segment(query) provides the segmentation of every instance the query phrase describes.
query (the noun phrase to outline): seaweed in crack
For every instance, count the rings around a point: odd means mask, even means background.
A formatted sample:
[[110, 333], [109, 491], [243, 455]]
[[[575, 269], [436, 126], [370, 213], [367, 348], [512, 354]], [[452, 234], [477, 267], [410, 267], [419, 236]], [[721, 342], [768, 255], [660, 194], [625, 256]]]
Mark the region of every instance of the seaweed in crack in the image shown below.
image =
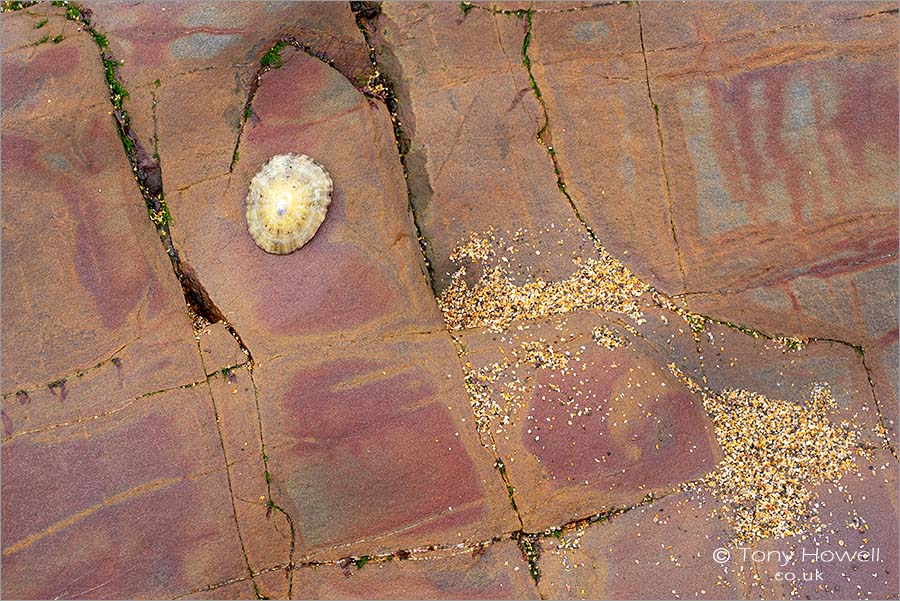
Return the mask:
[[127, 158], [152, 222], [166, 251], [181, 287], [188, 310], [195, 317], [210, 323], [224, 323], [245, 354], [250, 357], [249, 350], [215, 304], [190, 265], [181, 258], [173, 243], [170, 228], [172, 218], [165, 200], [162, 175], [162, 166], [158, 153], [149, 154], [131, 125], [131, 120], [123, 105], [128, 94], [117, 72], [121, 62], [105, 50], [109, 44], [106, 37], [91, 25], [92, 11], [77, 4], [68, 2], [53, 2], [54, 6], [66, 8], [65, 17], [77, 23], [90, 34], [99, 49], [116, 125]]
[[519, 531], [512, 536], [518, 544], [521, 552], [528, 565], [529, 573], [536, 584], [540, 583], [541, 573], [539, 563], [542, 551], [540, 535]]
[[282, 65], [281, 52], [288, 43], [280, 38], [261, 56], [259, 66], [249, 86], [247, 97], [241, 115], [229, 169], [229, 173], [233, 172], [235, 166], [239, 159], [239, 150], [242, 137], [247, 124], [253, 116], [252, 105], [255, 97], [261, 84], [263, 75], [273, 69], [279, 69]]
[[7, 0], [0, 3], [0, 12], [11, 12], [25, 9], [38, 3], [38, 0], [24, 1]]

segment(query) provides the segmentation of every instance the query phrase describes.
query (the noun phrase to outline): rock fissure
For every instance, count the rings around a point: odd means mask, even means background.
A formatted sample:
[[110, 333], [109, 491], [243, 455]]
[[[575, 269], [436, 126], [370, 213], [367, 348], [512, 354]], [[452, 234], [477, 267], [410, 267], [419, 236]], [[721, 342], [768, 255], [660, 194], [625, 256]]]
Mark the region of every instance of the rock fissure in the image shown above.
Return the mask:
[[[125, 153], [142, 196], [147, 206], [151, 221], [154, 225], [182, 289], [187, 309], [194, 321], [194, 327], [198, 332], [207, 324], [222, 323], [252, 365], [252, 355], [233, 325], [229, 323], [213, 301], [191, 266], [181, 258], [173, 243], [170, 229], [171, 217], [165, 201], [162, 178], [162, 165], [158, 152], [151, 156], [146, 150], [132, 127], [130, 117], [124, 106], [128, 93], [118, 75], [117, 68], [121, 63], [106, 51], [108, 40], [91, 23], [92, 12], [77, 4], [63, 1], [54, 1], [53, 5], [65, 9], [65, 18], [77, 23], [92, 37], [98, 48], [103, 66], [116, 125]], [[242, 554], [252, 578], [253, 573], [239, 524], [225, 442], [220, 423], [220, 413], [208, 376], [206, 382], [215, 419], [217, 432], [226, 467], [226, 475], [233, 517]], [[205, 373], [207, 369], [198, 340], [197, 350]], [[155, 97], [153, 108], [154, 133], [153, 140], [156, 145], [155, 110]], [[254, 581], [254, 590], [261, 599], [263, 597]]]
[[675, 249], [682, 281], [682, 290], [686, 287], [686, 278], [683, 258], [674, 221], [672, 206], [672, 196], [668, 171], [666, 163], [665, 146], [659, 107], [653, 97], [648, 60], [644, 41], [643, 24], [640, 3], [636, 1], [639, 34], [648, 99], [654, 114], [654, 120], [660, 152], [660, 166], [663, 176], [665, 188], [666, 209], [668, 214], [668, 221]]
[[369, 98], [383, 102], [388, 111], [392, 124], [394, 139], [405, 181], [408, 201], [408, 209], [415, 231], [425, 268], [423, 275], [436, 298], [438, 294], [437, 285], [432, 264], [430, 259], [427, 239], [423, 234], [423, 229], [413, 201], [414, 195], [410, 180], [412, 178], [418, 181], [428, 181], [428, 176], [423, 167], [410, 165], [407, 158], [410, 146], [410, 139], [399, 118], [399, 103], [392, 77], [388, 75], [378, 61], [378, 53], [372, 42], [370, 29], [373, 21], [382, 13], [379, 2], [351, 1], [350, 6], [355, 18], [357, 26], [365, 42], [373, 71], [362, 92]]
[[[398, 550], [387, 553], [354, 555], [332, 560], [308, 560], [273, 565], [253, 572], [254, 577], [273, 572], [291, 569], [296, 570], [325, 567], [339, 567], [347, 577], [369, 565], [383, 564], [395, 561], [420, 560], [441, 561], [460, 554], [468, 553], [476, 556], [482, 554], [494, 544], [511, 540], [518, 544], [524, 540], [531, 552], [522, 551], [530, 570], [537, 570], [538, 578], [540, 573], [537, 565], [528, 561], [528, 554], [535, 562], [542, 551], [543, 545], [546, 541], [558, 540], [567, 532], [578, 531], [607, 522], [636, 508], [648, 506], [672, 493], [670, 491], [655, 495], [648, 495], [633, 505], [598, 512], [584, 518], [572, 520], [558, 526], [535, 532], [529, 532], [523, 529], [507, 532], [481, 541], [438, 544], [434, 544]], [[235, 583], [250, 580], [250, 575], [228, 579], [220, 582], [194, 589], [175, 598], [180, 598], [201, 592], [211, 591]]]

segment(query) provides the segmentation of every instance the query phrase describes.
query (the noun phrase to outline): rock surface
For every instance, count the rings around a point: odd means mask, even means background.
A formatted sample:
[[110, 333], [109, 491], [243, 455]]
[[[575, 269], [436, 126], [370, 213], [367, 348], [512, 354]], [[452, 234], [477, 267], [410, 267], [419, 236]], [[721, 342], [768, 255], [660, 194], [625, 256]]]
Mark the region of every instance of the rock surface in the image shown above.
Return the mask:
[[431, 598], [454, 599], [474, 599], [537, 598], [538, 592], [521, 558], [521, 554], [514, 541], [502, 541], [481, 550], [444, 553], [422, 561], [393, 561], [368, 565], [358, 569], [352, 565], [348, 567], [326, 566], [305, 568], [299, 575], [302, 584], [295, 598], [345, 599], [350, 598], [414, 599]]
[[[69, 8], [42, 3], [3, 13], [2, 26], [2, 510], [2, 594], [9, 598], [790, 598], [897, 598], [898, 236], [896, 6], [891, 4], [494, 2], [454, 3], [100, 2]], [[782, 554], [802, 548], [857, 553], [846, 561], [791, 564], [797, 572], [821, 569], [823, 581], [786, 584], [783, 569], [740, 556], [733, 506], [711, 482], [733, 466], [729, 448], [772, 433], [722, 429], [747, 393], [777, 399], [806, 417], [815, 383], [826, 383], [835, 401], [826, 423], [860, 436], [855, 459], [819, 481], [789, 483], [811, 499], [817, 517], [791, 515], [807, 528], [803, 535], [753, 540], [754, 549]], [[331, 207], [316, 237], [292, 255], [267, 255], [247, 235], [243, 207], [251, 178], [272, 154], [306, 153], [323, 164], [336, 183]], [[463, 286], [482, 294], [458, 310], [476, 315], [499, 295], [532, 315], [462, 326], [448, 311], [448, 295]], [[155, 228], [133, 169], [157, 162], [171, 222]], [[134, 140], [121, 140], [106, 77], [122, 85]], [[495, 280], [477, 257], [484, 232], [503, 267]], [[575, 304], [597, 290], [624, 295], [634, 306]], [[599, 279], [578, 280], [585, 265], [601, 265]], [[875, 548], [881, 561], [867, 563], [857, 552]], [[757, 511], [772, 512], [773, 497], [759, 497]], [[566, 281], [566, 295], [547, 294]]]

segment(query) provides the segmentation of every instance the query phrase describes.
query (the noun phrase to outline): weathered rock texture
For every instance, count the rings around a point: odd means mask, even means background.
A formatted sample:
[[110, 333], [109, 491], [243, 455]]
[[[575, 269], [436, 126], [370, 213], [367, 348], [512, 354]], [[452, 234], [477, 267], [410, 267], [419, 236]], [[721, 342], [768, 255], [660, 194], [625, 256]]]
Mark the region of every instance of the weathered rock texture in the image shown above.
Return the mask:
[[[92, 2], [84, 6], [10, 5], [2, 17], [2, 593], [7, 598], [745, 598], [897, 597], [898, 178], [898, 21], [896, 4], [485, 2], [472, 3]], [[724, 457], [701, 391], [748, 390], [791, 403], [802, 403], [814, 382], [828, 382], [837, 404], [832, 420], [854, 422], [869, 453], [838, 483], [818, 483], [817, 513], [827, 527], [804, 539], [758, 540], [757, 549], [880, 547], [882, 564], [856, 560], [825, 566], [824, 583], [784, 584], [775, 566], [713, 557], [736, 537], [720, 498], [697, 485]], [[453, 283], [452, 251], [472, 235], [492, 231], [505, 242], [513, 284], [560, 281], [605, 249], [641, 279], [641, 320], [603, 310], [515, 322], [504, 331], [448, 328], [436, 299]], [[332, 205], [316, 237], [294, 254], [274, 257], [259, 249], [245, 231], [244, 202], [251, 177], [273, 154], [306, 153], [323, 164], [335, 181]], [[478, 388], [477, 371], [551, 340], [555, 346], [539, 361]], [[148, 218], [146, 170], [156, 167], [169, 217]], [[110, 100], [110, 83], [124, 88], [131, 131]], [[502, 414], [484, 414], [483, 395], [507, 400]], [[552, 361], [571, 361], [569, 372], [547, 368]]]

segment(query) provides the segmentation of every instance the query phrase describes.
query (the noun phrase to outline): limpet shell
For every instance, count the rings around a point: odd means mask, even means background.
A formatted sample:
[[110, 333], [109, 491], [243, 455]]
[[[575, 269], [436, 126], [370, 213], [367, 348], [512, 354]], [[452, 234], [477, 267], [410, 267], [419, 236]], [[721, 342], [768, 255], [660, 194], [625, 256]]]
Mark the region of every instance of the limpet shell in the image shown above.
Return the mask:
[[333, 182], [326, 170], [313, 159], [305, 155], [289, 153], [274, 156], [260, 169], [251, 182], [246, 202], [246, 219], [249, 233], [259, 247], [265, 251], [274, 254], [288, 254], [300, 248], [310, 240], [324, 221], [331, 198]]

